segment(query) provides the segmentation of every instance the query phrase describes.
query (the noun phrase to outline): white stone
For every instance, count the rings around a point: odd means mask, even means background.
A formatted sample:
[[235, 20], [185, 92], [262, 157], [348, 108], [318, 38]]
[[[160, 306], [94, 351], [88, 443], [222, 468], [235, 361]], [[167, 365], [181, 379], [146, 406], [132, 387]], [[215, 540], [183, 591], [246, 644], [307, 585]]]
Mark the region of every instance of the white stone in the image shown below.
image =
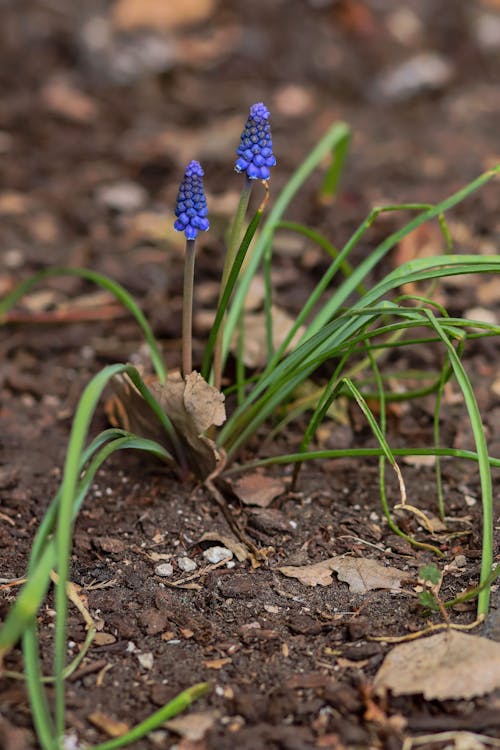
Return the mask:
[[97, 191], [97, 199], [99, 203], [103, 204], [109, 208], [121, 212], [127, 212], [137, 210], [143, 206], [146, 202], [148, 197], [147, 191], [139, 184], [129, 181], [123, 181], [112, 184], [100, 186]]
[[220, 546], [215, 546], [209, 548], [203, 552], [203, 556], [209, 563], [216, 564], [226, 559], [231, 561], [233, 554], [228, 548]]
[[191, 572], [196, 570], [197, 566], [196, 562], [188, 557], [180, 557], [177, 562], [179, 569], [185, 572]]
[[172, 564], [168, 563], [160, 563], [155, 568], [155, 574], [162, 577], [170, 577], [173, 573], [173, 568]]
[[148, 670], [152, 669], [154, 662], [154, 657], [152, 652], [141, 653], [137, 654], [137, 658], [140, 664], [143, 668]]

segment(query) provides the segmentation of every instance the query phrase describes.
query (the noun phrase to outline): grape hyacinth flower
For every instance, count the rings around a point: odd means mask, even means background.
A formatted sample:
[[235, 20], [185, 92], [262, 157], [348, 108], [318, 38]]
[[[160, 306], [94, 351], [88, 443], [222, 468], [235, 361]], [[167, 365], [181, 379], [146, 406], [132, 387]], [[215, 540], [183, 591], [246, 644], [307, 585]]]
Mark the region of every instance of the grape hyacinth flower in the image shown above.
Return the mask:
[[249, 115], [241, 137], [240, 144], [237, 152], [238, 158], [235, 164], [235, 171], [239, 173], [246, 173], [247, 177], [252, 180], [256, 179], [265, 180], [270, 179], [270, 168], [276, 165], [276, 160], [272, 150], [272, 139], [269, 119], [270, 113], [261, 101], [251, 106]]
[[[228, 280], [231, 269], [235, 261], [236, 256], [253, 186], [256, 180], [262, 180], [268, 193], [267, 181], [270, 177], [270, 168], [276, 165], [276, 159], [272, 150], [272, 140], [270, 124], [270, 113], [262, 102], [258, 102], [250, 107], [249, 115], [240, 139], [240, 144], [237, 150], [238, 159], [235, 164], [235, 171], [245, 176], [239, 203], [231, 229], [221, 282], [220, 301]], [[215, 388], [220, 388], [222, 379], [223, 361], [223, 324], [221, 324], [214, 349], [214, 363], [213, 367]]]
[[203, 186], [203, 169], [198, 161], [193, 160], [188, 164], [178, 192], [175, 214], [177, 218], [173, 227], [178, 231], [184, 232], [186, 239], [183, 294], [182, 334], [182, 373], [184, 378], [192, 372], [192, 320], [195, 250], [195, 240], [199, 231], [205, 231], [209, 230], [208, 211]]
[[187, 165], [184, 178], [181, 183], [178, 194], [175, 212], [177, 219], [174, 224], [174, 228], [178, 231], [184, 231], [187, 240], [194, 240], [197, 236], [199, 231], [205, 231], [209, 230], [208, 211], [203, 186], [203, 179], [204, 172], [199, 162], [194, 160]]

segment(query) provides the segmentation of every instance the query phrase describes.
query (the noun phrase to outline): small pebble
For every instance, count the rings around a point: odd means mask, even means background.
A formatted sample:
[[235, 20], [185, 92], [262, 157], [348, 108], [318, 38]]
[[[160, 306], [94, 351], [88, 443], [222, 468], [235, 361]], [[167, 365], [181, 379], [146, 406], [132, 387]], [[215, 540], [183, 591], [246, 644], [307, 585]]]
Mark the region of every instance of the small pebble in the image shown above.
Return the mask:
[[96, 197], [99, 203], [103, 204], [108, 208], [121, 212], [128, 212], [137, 210], [143, 206], [146, 202], [148, 197], [146, 190], [140, 185], [136, 183], [128, 181], [121, 181], [113, 184], [101, 186], [97, 191]]
[[5, 251], [3, 256], [4, 264], [7, 268], [11, 269], [15, 269], [20, 267], [24, 264], [25, 260], [24, 253], [20, 250], [16, 248], [13, 248]]
[[63, 736], [63, 750], [79, 750], [81, 746], [77, 737], [75, 734], [68, 734]]
[[143, 668], [148, 670], [152, 669], [154, 662], [154, 657], [152, 652], [141, 653], [137, 654], [137, 658], [140, 664]]
[[500, 15], [492, 13], [483, 13], [477, 18], [476, 25], [476, 37], [479, 45], [485, 52], [494, 52], [500, 50]]
[[380, 96], [384, 101], [406, 101], [414, 98], [425, 91], [444, 89], [450, 82], [454, 74], [454, 70], [450, 60], [437, 53], [429, 52], [423, 52], [384, 72], [378, 77], [370, 90], [370, 95]]
[[191, 572], [197, 569], [197, 565], [195, 561], [187, 557], [180, 557], [177, 562], [179, 569], [185, 572]]
[[164, 730], [158, 730], [149, 733], [148, 737], [149, 741], [154, 745], [152, 746], [162, 749], [166, 747], [168, 736], [168, 732]]
[[173, 568], [172, 564], [168, 563], [160, 563], [155, 568], [155, 574], [162, 577], [170, 577], [173, 573]]
[[216, 564], [220, 562], [225, 559], [232, 560], [233, 554], [228, 548], [220, 546], [215, 546], [209, 548], [203, 552], [203, 556], [209, 563]]

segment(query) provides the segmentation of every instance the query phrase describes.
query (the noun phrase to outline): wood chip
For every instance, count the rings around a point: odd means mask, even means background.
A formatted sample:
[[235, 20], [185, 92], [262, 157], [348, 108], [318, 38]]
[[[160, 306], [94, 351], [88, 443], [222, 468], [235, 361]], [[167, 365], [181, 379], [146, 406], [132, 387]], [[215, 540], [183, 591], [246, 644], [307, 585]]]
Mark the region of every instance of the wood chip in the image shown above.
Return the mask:
[[111, 737], [119, 737], [128, 732], [130, 728], [128, 724], [122, 721], [118, 721], [102, 711], [95, 711], [88, 716], [88, 720], [95, 726]]

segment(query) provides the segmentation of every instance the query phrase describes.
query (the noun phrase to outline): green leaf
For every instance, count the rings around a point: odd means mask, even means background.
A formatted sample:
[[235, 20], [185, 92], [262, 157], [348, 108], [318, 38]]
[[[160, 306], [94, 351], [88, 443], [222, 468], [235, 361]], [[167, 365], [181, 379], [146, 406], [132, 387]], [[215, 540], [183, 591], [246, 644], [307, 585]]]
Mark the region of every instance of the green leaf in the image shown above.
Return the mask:
[[438, 584], [441, 578], [441, 572], [434, 564], [429, 564], [422, 567], [419, 572], [419, 577], [423, 580], [428, 582], [434, 585]]
[[431, 592], [426, 590], [419, 593], [419, 601], [421, 606], [432, 611], [439, 611], [439, 607], [436, 600], [435, 596]]

